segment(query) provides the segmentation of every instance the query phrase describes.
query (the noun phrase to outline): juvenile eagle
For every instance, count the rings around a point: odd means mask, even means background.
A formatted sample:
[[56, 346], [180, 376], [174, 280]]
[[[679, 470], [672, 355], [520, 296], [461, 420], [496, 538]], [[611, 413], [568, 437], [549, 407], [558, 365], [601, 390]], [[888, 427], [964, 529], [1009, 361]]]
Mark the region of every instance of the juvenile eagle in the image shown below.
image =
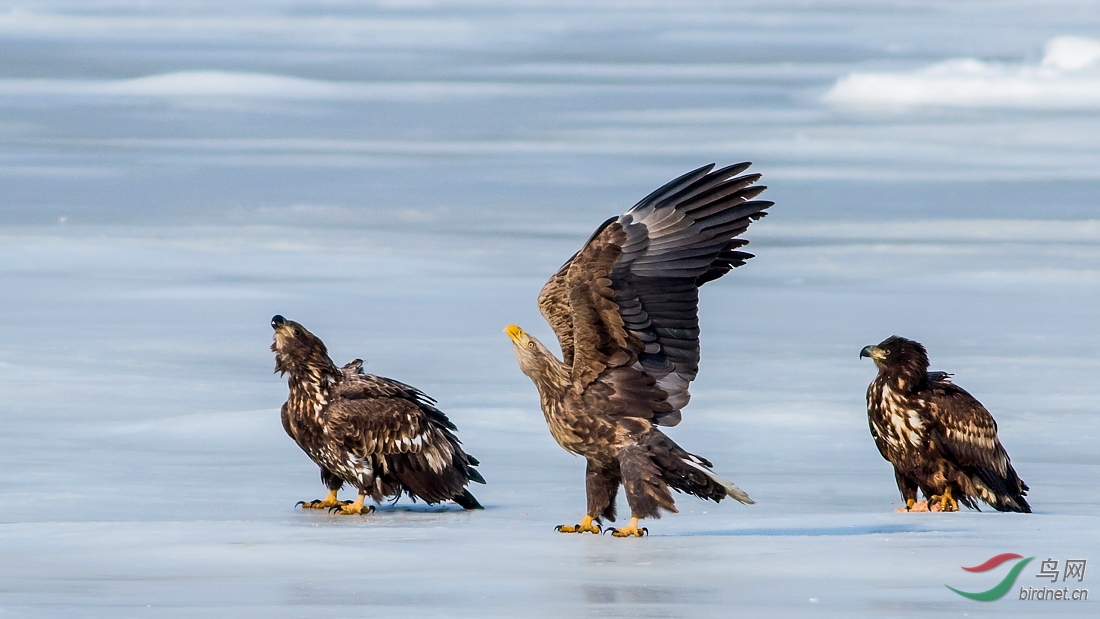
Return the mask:
[[[976, 510], [979, 498], [997, 510], [1030, 513], [1031, 509], [1025, 498], [1028, 487], [1018, 476], [997, 436], [997, 424], [989, 412], [970, 394], [950, 381], [947, 372], [928, 372], [929, 361], [925, 347], [918, 342], [893, 335], [878, 345], [864, 347], [859, 356], [873, 358], [879, 373], [867, 389], [867, 406], [870, 430], [882, 456], [894, 466], [896, 481], [908, 510], [958, 511], [958, 502]], [[916, 499], [918, 487], [927, 499], [919, 503]]]
[[559, 361], [544, 345], [514, 324], [504, 329], [512, 341], [520, 368], [536, 385], [549, 431], [562, 448], [586, 458], [587, 515], [580, 524], [557, 527], [564, 533], [599, 532], [601, 519], [616, 520], [615, 500], [620, 484], [624, 485], [632, 518], [627, 526], [612, 532], [616, 537], [643, 536], [638, 519], [660, 517], [660, 509], [677, 512], [669, 488], [718, 502], [728, 496], [743, 503], [754, 503], [744, 491], [713, 473], [710, 461], [685, 451], [657, 428], [677, 425], [689, 399], [688, 384], [696, 377], [700, 355], [698, 319], [698, 287], [745, 263], [752, 255], [738, 250], [748, 242], [736, 238], [773, 203], [751, 200], [766, 188], [755, 184], [760, 174], [737, 176], [751, 165], [744, 163], [712, 171], [713, 163], [663, 185], [624, 214], [605, 221], [582, 248], [549, 279], [538, 296], [539, 309], [558, 337], [564, 359]]
[[[327, 498], [298, 503], [305, 508], [327, 508], [342, 514], [367, 514], [375, 509], [363, 503], [368, 494], [375, 502], [404, 494], [431, 504], [451, 500], [468, 510], [483, 508], [465, 486], [471, 481], [485, 483], [474, 467], [479, 461], [464, 452], [454, 433], [458, 428], [434, 405], [435, 401], [417, 389], [394, 380], [363, 373], [358, 358], [340, 369], [333, 363], [323, 342], [301, 325], [277, 315], [270, 321], [275, 333], [271, 349], [276, 355], [276, 371], [288, 376], [289, 395], [280, 412], [284, 430], [320, 468], [322, 482], [330, 489]], [[338, 501], [337, 494], [345, 482], [359, 491], [356, 501]]]

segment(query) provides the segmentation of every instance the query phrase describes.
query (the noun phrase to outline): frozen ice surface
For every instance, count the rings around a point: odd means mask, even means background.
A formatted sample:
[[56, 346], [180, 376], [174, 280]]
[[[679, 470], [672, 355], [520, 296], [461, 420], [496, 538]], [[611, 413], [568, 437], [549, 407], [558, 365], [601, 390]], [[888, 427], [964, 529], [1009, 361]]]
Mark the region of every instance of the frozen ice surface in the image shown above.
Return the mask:
[[[602, 616], [1032, 616], [1041, 613], [1093, 616], [1095, 602], [972, 602], [945, 589], [988, 589], [1005, 570], [977, 576], [960, 570], [1000, 553], [1099, 560], [1100, 355], [1099, 105], [933, 106], [871, 110], [831, 105], [822, 99], [852, 75], [911, 76], [968, 57], [1017, 77], [1044, 66], [1091, 89], [1087, 36], [1100, 21], [1089, 3], [808, 4], [472, 2], [463, 5], [197, 2], [167, 4], [48, 2], [0, 7], [0, 466], [0, 617], [33, 616]], [[554, 445], [501, 328], [516, 322], [549, 343], [553, 339], [533, 303], [540, 285], [597, 225], [667, 179], [701, 163], [746, 160], [765, 176], [775, 212], [748, 233], [756, 259], [702, 291], [703, 364], [675, 440], [706, 457], [757, 501], [753, 507], [679, 497], [681, 513], [647, 523], [652, 535], [642, 541], [555, 534], [552, 527], [583, 516], [583, 463]], [[276, 312], [302, 322], [324, 339], [337, 362], [364, 357], [368, 370], [415, 384], [441, 401], [490, 484], [472, 488], [487, 509], [479, 514], [402, 502], [360, 519], [301, 512], [293, 502], [323, 495], [315, 467], [283, 433], [277, 418], [286, 383], [272, 373], [269, 319]], [[857, 352], [895, 332], [926, 343], [935, 369], [948, 371], [992, 411], [1037, 513], [894, 514], [901, 499], [868, 433], [862, 394], [874, 370]]]
[[[959, 570], [1001, 552], [1064, 557], [1097, 556], [1097, 449], [1095, 308], [1100, 296], [1100, 232], [1093, 223], [1047, 223], [1044, 228], [1069, 242], [1019, 238], [1020, 222], [974, 221], [937, 232], [937, 225], [893, 223], [882, 240], [876, 224], [760, 225], [752, 230], [757, 259], [703, 292], [704, 364], [683, 424], [669, 432], [686, 447], [706, 456], [759, 502], [753, 507], [680, 498], [682, 513], [649, 523], [652, 537], [636, 540], [558, 535], [551, 528], [583, 516], [583, 462], [558, 449], [544, 427], [533, 388], [517, 370], [502, 326], [514, 320], [551, 339], [532, 302], [544, 277], [581, 238], [502, 235], [468, 238], [429, 234], [275, 228], [20, 229], [2, 238], [5, 339], [0, 353], [5, 397], [0, 510], [0, 606], [14, 615], [41, 611], [92, 616], [186, 615], [219, 611], [246, 616], [365, 612], [410, 616], [659, 616], [724, 614], [732, 607], [754, 614], [905, 615], [924, 605], [988, 616], [1031, 612], [1022, 601], [988, 608], [950, 594], [943, 585], [987, 584]], [[401, 503], [360, 520], [294, 510], [294, 501], [323, 495], [314, 467], [283, 434], [276, 414], [287, 387], [271, 370], [269, 317], [277, 311], [302, 322], [324, 337], [337, 361], [364, 356], [370, 370], [417, 384], [442, 402], [490, 483], [473, 489], [488, 509], [479, 514]], [[857, 352], [895, 330], [928, 343], [935, 367], [951, 371], [994, 412], [1018, 470], [1031, 485], [1036, 514], [893, 514], [899, 502], [889, 466], [880, 459], [867, 432], [861, 394], [874, 369]]]

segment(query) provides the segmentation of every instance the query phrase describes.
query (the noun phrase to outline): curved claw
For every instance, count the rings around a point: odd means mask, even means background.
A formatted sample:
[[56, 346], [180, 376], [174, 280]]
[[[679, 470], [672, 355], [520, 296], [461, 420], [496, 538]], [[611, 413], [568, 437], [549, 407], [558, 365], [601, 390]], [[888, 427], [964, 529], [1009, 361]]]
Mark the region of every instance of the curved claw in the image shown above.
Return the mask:
[[648, 535], [648, 528], [643, 527], [632, 531], [627, 530], [609, 529], [613, 537], [643, 537]]
[[375, 507], [370, 505], [360, 506], [358, 511], [345, 511], [346, 507], [354, 503], [349, 501], [339, 505], [328, 508], [329, 513], [333, 514], [352, 515], [367, 515], [372, 513], [377, 510]]
[[609, 533], [613, 534], [617, 532], [617, 528], [613, 527], [606, 527], [608, 528], [602, 530], [600, 534], [605, 534]]
[[296, 507], [303, 506], [307, 503], [304, 501], [300, 500], [293, 506]]
[[601, 525], [597, 523], [593, 523], [585, 524], [581, 523], [574, 525], [557, 525], [554, 530], [561, 533], [583, 533], [590, 532], [596, 534], [602, 533], [603, 529]]
[[638, 518], [632, 518], [629, 524], [625, 527], [621, 529], [609, 528], [608, 531], [612, 533], [613, 537], [642, 537], [649, 534], [647, 528], [638, 526]]
[[590, 533], [599, 534], [602, 530], [602, 525], [596, 519], [591, 516], [586, 516], [581, 522], [575, 525], [559, 525], [555, 527], [555, 531], [562, 533]]

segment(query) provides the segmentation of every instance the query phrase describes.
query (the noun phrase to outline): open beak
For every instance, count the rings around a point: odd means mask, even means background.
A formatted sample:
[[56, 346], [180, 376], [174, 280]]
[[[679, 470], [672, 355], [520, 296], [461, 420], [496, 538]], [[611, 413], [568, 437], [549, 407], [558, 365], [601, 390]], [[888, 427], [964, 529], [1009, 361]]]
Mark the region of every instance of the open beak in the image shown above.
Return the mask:
[[869, 357], [875, 360], [883, 360], [886, 356], [884, 350], [876, 346], [866, 346], [861, 351], [859, 356], [860, 358]]
[[509, 325], [503, 330], [509, 337], [512, 341], [518, 344], [522, 344], [521, 339], [524, 334], [524, 332], [521, 328], [516, 325]]

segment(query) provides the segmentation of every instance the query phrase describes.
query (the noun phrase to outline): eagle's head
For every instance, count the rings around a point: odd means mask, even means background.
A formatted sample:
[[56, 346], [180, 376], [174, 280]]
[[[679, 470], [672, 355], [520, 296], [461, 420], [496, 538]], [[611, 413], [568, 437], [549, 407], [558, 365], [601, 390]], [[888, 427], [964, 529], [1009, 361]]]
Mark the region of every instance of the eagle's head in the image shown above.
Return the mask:
[[926, 376], [929, 363], [927, 352], [924, 346], [918, 342], [894, 335], [888, 338], [877, 345], [865, 346], [860, 353], [860, 357], [869, 357], [873, 359], [878, 369], [880, 374], [895, 378], [899, 381], [899, 387], [915, 387], [920, 384]]
[[275, 315], [270, 322], [274, 331], [274, 337], [271, 349], [276, 355], [275, 369], [278, 373], [296, 375], [311, 374], [318, 378], [338, 373], [328, 355], [326, 346], [320, 339], [298, 323], [287, 319], [280, 315]]
[[542, 382], [548, 382], [558, 378], [561, 362], [557, 360], [553, 353], [538, 340], [516, 325], [509, 325], [504, 330], [512, 342], [517, 360], [522, 372], [533, 380], [538, 385]]

